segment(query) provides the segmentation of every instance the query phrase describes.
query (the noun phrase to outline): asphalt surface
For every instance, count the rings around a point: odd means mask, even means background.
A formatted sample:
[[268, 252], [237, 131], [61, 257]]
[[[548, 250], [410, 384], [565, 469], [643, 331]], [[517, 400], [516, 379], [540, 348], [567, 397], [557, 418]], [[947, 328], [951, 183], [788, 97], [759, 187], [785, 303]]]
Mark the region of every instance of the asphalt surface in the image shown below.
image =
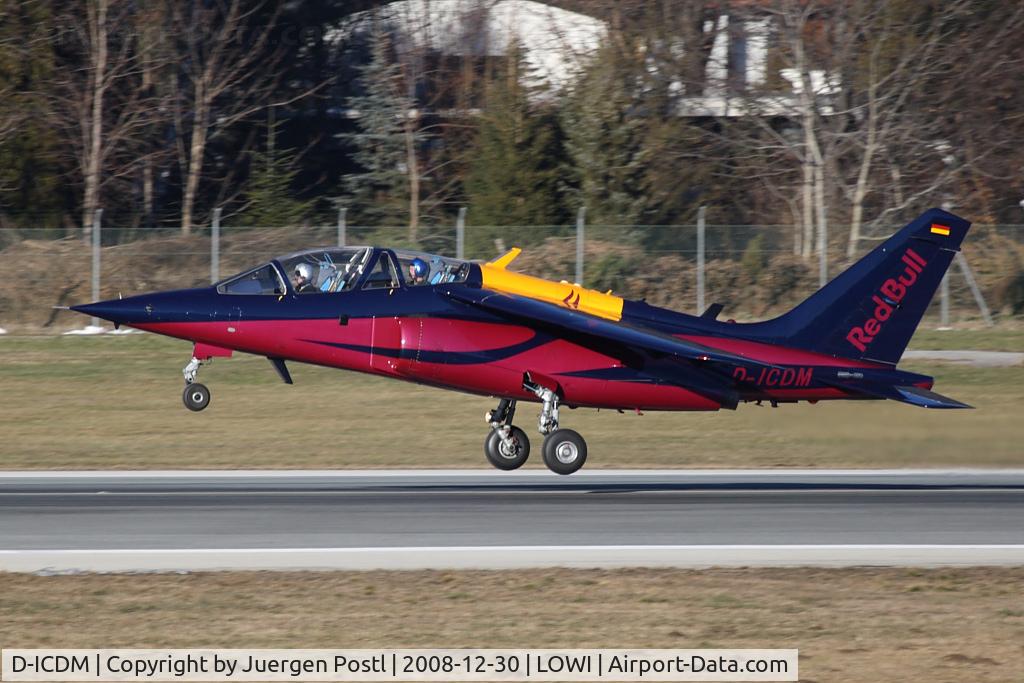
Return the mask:
[[567, 566], [847, 565], [852, 564], [1024, 564], [1024, 470], [820, 471], [585, 471], [567, 478], [540, 471], [509, 473], [491, 471], [0, 473], [0, 571], [196, 569], [377, 568]]
[[934, 360], [975, 367], [1010, 367], [1024, 363], [1024, 353], [1016, 352], [963, 350], [910, 350], [903, 353], [902, 360]]

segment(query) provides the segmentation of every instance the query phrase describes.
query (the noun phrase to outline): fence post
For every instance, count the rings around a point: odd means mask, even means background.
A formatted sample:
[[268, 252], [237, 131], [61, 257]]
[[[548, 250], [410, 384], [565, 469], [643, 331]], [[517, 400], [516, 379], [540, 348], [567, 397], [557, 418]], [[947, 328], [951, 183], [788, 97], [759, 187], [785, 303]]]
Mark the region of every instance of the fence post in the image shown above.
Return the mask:
[[955, 258], [963, 274], [971, 292], [987, 325], [992, 327], [994, 323], [989, 309], [978, 286], [975, 278], [962, 252], [957, 252]]
[[949, 317], [950, 319], [949, 306], [949, 274], [947, 270], [942, 279], [940, 285], [940, 325], [939, 329], [948, 329], [950, 326]]
[[819, 221], [818, 230], [819, 271], [819, 287], [822, 288], [828, 283], [828, 258], [827, 249], [828, 245], [827, 228], [827, 223], [824, 221]]
[[337, 221], [337, 246], [342, 247], [346, 247], [347, 235], [347, 208], [339, 207]]
[[706, 209], [705, 205], [698, 208], [697, 227], [697, 314], [700, 315], [706, 310], [705, 305], [705, 231], [706, 227], [705, 223]]
[[467, 207], [460, 207], [459, 210], [456, 223], [456, 258], [460, 259], [464, 258], [465, 219], [467, 211]]
[[576, 262], [575, 283], [582, 285], [584, 280], [584, 257], [585, 227], [586, 207], [582, 206], [578, 209], [576, 225]]
[[219, 281], [220, 239], [220, 223], [222, 208], [218, 207], [213, 210], [211, 229], [211, 283], [215, 283]]
[[[101, 258], [101, 224], [103, 209], [97, 209], [94, 213], [92, 227], [92, 275], [91, 279], [92, 295], [92, 301], [96, 302], [100, 300], [100, 280]], [[91, 319], [91, 327], [98, 327], [100, 323], [98, 318], [94, 316]]]

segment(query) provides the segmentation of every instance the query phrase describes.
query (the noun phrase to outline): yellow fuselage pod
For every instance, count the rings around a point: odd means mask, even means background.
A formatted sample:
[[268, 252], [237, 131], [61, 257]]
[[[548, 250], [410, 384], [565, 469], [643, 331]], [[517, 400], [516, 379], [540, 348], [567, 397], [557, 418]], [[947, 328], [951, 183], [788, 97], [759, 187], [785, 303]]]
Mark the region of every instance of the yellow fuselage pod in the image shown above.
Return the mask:
[[566, 282], [554, 282], [531, 276], [507, 271], [505, 267], [518, 253], [517, 249], [515, 255], [510, 254], [494, 262], [481, 265], [482, 283], [484, 288], [504, 293], [522, 296], [554, 304], [610, 320], [618, 321], [622, 318], [623, 298], [589, 289]]

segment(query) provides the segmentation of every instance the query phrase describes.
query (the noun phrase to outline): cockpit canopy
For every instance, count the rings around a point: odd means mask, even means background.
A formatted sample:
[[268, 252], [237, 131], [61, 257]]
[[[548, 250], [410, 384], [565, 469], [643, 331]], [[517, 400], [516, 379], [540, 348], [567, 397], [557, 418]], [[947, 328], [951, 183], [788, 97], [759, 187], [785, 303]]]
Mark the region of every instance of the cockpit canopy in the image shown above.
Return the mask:
[[217, 286], [219, 292], [225, 294], [283, 294], [289, 290], [298, 294], [328, 294], [346, 292], [358, 288], [366, 290], [373, 289], [426, 286], [466, 281], [471, 266], [468, 261], [408, 250], [394, 250], [370, 247], [333, 247], [307, 250], [289, 254], [225, 280]]

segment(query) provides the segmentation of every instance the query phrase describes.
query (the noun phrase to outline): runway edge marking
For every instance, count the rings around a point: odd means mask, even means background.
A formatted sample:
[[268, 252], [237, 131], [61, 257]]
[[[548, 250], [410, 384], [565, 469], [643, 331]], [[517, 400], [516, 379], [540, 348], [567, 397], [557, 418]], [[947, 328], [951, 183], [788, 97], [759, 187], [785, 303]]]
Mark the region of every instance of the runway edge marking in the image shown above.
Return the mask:
[[842, 545], [727, 545], [533, 546], [334, 548], [161, 549], [51, 550], [0, 550], [0, 571], [27, 573], [225, 571], [289, 571], [300, 570], [341, 571], [453, 569], [595, 568], [664, 567], [699, 569], [715, 567], [855, 567], [862, 566], [919, 567], [1024, 566], [1024, 544], [939, 545], [846, 544]]

